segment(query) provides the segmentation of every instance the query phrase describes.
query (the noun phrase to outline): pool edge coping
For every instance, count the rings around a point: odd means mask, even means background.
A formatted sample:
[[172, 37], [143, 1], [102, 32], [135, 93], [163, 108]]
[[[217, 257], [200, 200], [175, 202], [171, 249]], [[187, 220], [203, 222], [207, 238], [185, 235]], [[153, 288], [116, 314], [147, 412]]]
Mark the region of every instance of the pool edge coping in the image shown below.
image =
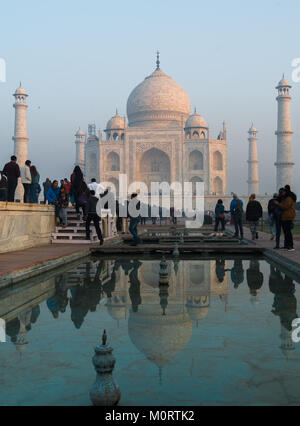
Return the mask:
[[90, 248], [84, 248], [77, 252], [67, 255], [52, 259], [47, 260], [34, 265], [32, 265], [23, 269], [16, 270], [0, 277], [0, 289], [2, 289], [9, 286], [20, 282], [27, 279], [35, 277], [45, 272], [47, 272], [57, 267], [62, 265], [67, 264], [85, 257], [90, 256], [91, 252]]

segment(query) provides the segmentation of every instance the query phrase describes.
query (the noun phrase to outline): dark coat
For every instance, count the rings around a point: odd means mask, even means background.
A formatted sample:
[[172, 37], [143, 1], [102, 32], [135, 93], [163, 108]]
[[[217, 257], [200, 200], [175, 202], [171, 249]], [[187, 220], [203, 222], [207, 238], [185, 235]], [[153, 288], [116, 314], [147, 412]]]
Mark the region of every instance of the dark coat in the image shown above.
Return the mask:
[[255, 201], [249, 201], [246, 212], [246, 220], [249, 222], [256, 222], [261, 218], [263, 214], [263, 210], [261, 205], [258, 201], [254, 200]]
[[7, 177], [9, 181], [17, 181], [20, 176], [20, 170], [19, 165], [15, 162], [12, 161], [8, 163], [4, 166], [3, 172]]
[[97, 205], [99, 201], [99, 199], [98, 198], [94, 196], [90, 196], [88, 199], [87, 204], [87, 210], [88, 214], [97, 214]]

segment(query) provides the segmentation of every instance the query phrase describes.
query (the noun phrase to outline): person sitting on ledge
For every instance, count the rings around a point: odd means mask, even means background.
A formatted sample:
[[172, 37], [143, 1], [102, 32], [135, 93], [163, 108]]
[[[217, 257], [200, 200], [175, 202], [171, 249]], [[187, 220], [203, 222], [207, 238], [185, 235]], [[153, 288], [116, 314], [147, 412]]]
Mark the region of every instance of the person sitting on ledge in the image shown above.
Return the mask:
[[59, 225], [60, 223], [60, 219], [59, 215], [60, 211], [59, 201], [60, 191], [57, 180], [54, 180], [50, 188], [47, 193], [47, 195], [46, 197], [49, 204], [55, 206], [55, 214], [56, 224]]

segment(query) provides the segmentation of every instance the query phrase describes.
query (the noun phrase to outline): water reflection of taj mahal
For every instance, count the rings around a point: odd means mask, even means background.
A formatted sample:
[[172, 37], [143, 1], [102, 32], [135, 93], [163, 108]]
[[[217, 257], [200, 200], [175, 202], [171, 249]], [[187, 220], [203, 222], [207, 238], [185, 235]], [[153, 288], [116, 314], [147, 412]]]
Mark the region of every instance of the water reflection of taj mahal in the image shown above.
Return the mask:
[[[210, 309], [229, 312], [229, 291], [240, 291], [240, 287], [247, 279], [253, 310], [257, 306], [264, 279], [258, 260], [251, 260], [245, 275], [243, 260], [237, 259], [232, 263], [220, 257], [214, 260], [181, 260], [174, 258], [167, 260], [168, 280], [169, 286], [160, 287], [160, 260], [138, 260], [126, 259], [89, 261], [59, 275], [42, 282], [36, 281], [21, 288], [19, 292], [4, 292], [0, 298], [0, 316], [7, 322], [6, 333], [19, 352], [23, 352], [30, 341], [28, 336], [39, 321], [42, 309], [46, 310], [47, 317], [52, 314], [54, 322], [61, 317], [67, 321], [71, 320], [76, 330], [86, 326], [87, 315], [93, 321], [97, 319], [98, 311], [106, 310], [112, 320], [111, 329], [119, 327], [124, 331], [124, 321], [128, 330], [128, 336], [135, 347], [149, 360], [160, 368], [168, 364], [188, 346], [196, 327], [205, 327], [205, 323], [210, 322]], [[281, 329], [281, 350], [285, 356], [290, 356], [296, 347], [292, 341], [292, 322], [297, 316], [297, 302], [293, 280], [272, 266], [269, 278], [269, 288], [274, 298], [272, 313], [279, 317]], [[45, 306], [41, 304], [46, 301]]]
[[160, 261], [144, 262], [143, 264], [133, 262], [131, 270], [128, 274], [128, 265], [122, 265], [116, 273], [114, 290], [107, 304], [109, 314], [117, 321], [124, 319], [128, 316], [128, 330], [131, 341], [149, 360], [161, 367], [167, 364], [179, 353], [184, 349], [192, 337], [193, 325], [198, 326], [200, 321], [204, 320], [208, 314], [212, 297], [219, 297], [222, 305], [226, 308], [228, 288], [228, 278], [221, 283], [216, 276], [215, 269], [215, 262], [186, 261], [179, 265], [171, 259], [168, 263], [169, 279], [169, 286], [166, 292], [159, 291], [159, 277]]

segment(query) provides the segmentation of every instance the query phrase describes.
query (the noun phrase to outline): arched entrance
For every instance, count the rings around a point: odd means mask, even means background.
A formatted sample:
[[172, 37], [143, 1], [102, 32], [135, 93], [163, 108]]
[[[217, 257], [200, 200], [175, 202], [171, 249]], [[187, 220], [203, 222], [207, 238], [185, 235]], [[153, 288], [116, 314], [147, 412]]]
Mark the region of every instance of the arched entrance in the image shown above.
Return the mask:
[[213, 191], [216, 195], [220, 195], [223, 194], [223, 182], [220, 177], [216, 177], [213, 182]]
[[218, 151], [215, 151], [213, 155], [213, 166], [214, 170], [222, 171], [223, 169], [223, 158], [222, 154]]
[[106, 161], [106, 170], [109, 171], [120, 171], [120, 158], [118, 154], [114, 152], [110, 152], [107, 156]]
[[139, 168], [139, 180], [147, 185], [150, 194], [151, 190], [151, 182], [166, 182], [170, 183], [170, 169], [171, 171], [170, 163], [170, 159], [166, 153], [156, 148], [153, 148], [144, 153], [140, 161]]

